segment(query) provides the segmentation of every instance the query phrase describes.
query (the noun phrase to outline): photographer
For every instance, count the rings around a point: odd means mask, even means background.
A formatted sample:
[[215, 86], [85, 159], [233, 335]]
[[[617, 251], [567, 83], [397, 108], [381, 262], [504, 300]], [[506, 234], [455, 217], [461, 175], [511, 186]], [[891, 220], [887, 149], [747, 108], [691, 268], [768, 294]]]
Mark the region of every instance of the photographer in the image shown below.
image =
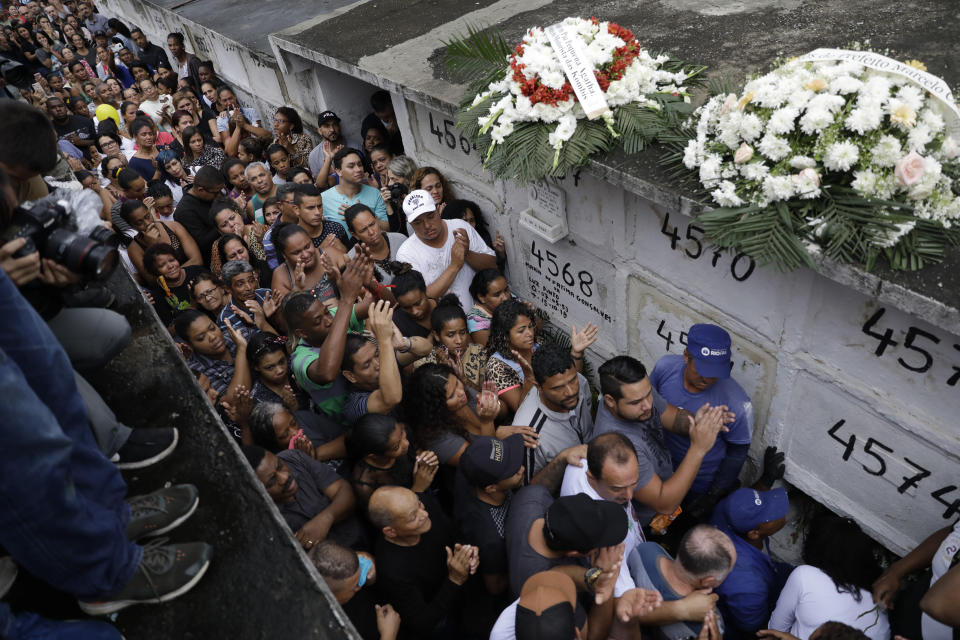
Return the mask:
[[[126, 346], [130, 335], [130, 326], [122, 315], [109, 310], [80, 304], [98, 297], [112, 302], [112, 294], [105, 288], [93, 286], [78, 288], [84, 281], [81, 275], [50, 259], [42, 258], [39, 251], [18, 255], [34, 237], [20, 237], [0, 243], [0, 266], [42, 317], [67, 353], [75, 370], [87, 371], [102, 367]], [[48, 194], [41, 175], [53, 169], [57, 161], [56, 135], [50, 122], [40, 110], [20, 102], [4, 101], [0, 106], [0, 184], [4, 197], [0, 199], [0, 237], [5, 238], [24, 232], [21, 219], [15, 219], [15, 207]], [[116, 459], [121, 468], [138, 468], [159, 461], [173, 452], [178, 437], [175, 429], [165, 428], [132, 430], [118, 422], [113, 413], [88, 383], [75, 371], [76, 382], [88, 411], [91, 425], [103, 454]], [[51, 229], [43, 229], [37, 235], [56, 233]]]
[[389, 163], [387, 169], [387, 183], [379, 190], [385, 204], [389, 225], [389, 231], [409, 235], [405, 218], [402, 214], [402, 203], [404, 198], [409, 192], [412, 177], [417, 168], [416, 164], [410, 157], [401, 155], [393, 158]]

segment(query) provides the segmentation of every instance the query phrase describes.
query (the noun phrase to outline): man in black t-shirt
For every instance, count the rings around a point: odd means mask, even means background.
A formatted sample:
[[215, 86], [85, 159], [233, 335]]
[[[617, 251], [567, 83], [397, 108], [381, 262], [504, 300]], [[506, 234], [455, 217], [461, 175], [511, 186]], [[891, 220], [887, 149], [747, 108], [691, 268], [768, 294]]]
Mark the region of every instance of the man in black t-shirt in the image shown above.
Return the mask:
[[201, 252], [204, 264], [210, 264], [213, 243], [221, 236], [210, 214], [211, 203], [219, 195], [224, 185], [224, 180], [221, 172], [210, 166], [202, 166], [197, 171], [192, 185], [183, 195], [174, 213], [174, 220], [184, 226], [187, 231], [195, 240]]
[[470, 491], [454, 503], [454, 514], [458, 530], [465, 541], [478, 547], [482, 561], [479, 568], [487, 591], [495, 596], [507, 591], [509, 574], [505, 536], [507, 514], [514, 491], [522, 486], [524, 467], [523, 463], [525, 449], [522, 435], [515, 434], [503, 440], [489, 437], [475, 437], [460, 457], [458, 467]]
[[382, 594], [401, 616], [401, 638], [428, 638], [435, 634], [456, 637], [459, 592], [469, 576], [476, 572], [479, 564], [478, 548], [468, 545], [453, 544], [454, 539], [449, 522], [434, 499], [428, 493], [418, 494], [403, 487], [387, 486], [377, 489], [371, 496], [368, 508], [369, 519], [381, 534], [376, 546], [376, 562], [379, 572], [379, 586]]
[[276, 455], [256, 445], [244, 445], [243, 450], [256, 474], [277, 506], [280, 512], [302, 546], [308, 550], [328, 536], [344, 544], [350, 545], [357, 544], [359, 536], [359, 527], [350, 525], [349, 517], [353, 511], [355, 499], [351, 486], [329, 466], [317, 461], [298, 449], [286, 450]]
[[93, 122], [90, 118], [70, 114], [66, 105], [60, 98], [52, 97], [46, 101], [47, 110], [51, 117], [56, 132], [59, 139], [68, 141], [82, 151], [85, 157], [89, 158], [90, 148], [96, 143], [96, 132]]

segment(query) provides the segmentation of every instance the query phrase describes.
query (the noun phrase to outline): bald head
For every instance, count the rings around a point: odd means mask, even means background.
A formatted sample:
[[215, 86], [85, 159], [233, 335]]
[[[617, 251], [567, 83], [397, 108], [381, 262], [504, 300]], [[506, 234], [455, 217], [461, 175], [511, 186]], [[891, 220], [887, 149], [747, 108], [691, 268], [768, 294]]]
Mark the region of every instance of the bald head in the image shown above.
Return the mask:
[[703, 524], [691, 528], [680, 541], [677, 558], [681, 570], [695, 588], [715, 586], [721, 584], [736, 562], [736, 551], [733, 543], [727, 535], [714, 526]]
[[396, 541], [402, 540], [413, 541], [431, 528], [431, 521], [428, 513], [417, 494], [407, 488], [396, 486], [379, 487], [371, 496], [368, 505], [368, 516], [372, 524], [381, 531], [387, 540]]

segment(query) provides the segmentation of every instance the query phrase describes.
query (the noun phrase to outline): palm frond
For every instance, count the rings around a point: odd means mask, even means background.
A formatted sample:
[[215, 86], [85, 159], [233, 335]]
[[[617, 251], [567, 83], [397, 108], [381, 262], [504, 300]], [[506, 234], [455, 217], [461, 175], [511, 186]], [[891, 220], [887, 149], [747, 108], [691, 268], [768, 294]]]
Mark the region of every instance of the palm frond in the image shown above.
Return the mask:
[[471, 85], [467, 95], [474, 95], [485, 88], [491, 83], [500, 79], [508, 67], [508, 57], [513, 51], [499, 33], [468, 25], [466, 35], [457, 35], [442, 43], [446, 46], [445, 65], [456, 79]]

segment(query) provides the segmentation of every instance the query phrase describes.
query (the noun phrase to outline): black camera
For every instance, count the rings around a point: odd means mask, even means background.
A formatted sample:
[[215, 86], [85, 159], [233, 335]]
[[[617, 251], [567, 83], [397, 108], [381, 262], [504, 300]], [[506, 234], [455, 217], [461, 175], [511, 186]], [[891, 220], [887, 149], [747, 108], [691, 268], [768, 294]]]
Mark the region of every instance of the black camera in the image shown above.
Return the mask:
[[64, 202], [35, 201], [30, 208], [21, 205], [14, 210], [10, 224], [4, 231], [0, 245], [18, 238], [26, 238], [26, 244], [13, 254], [16, 259], [39, 251], [42, 258], [48, 258], [85, 277], [101, 279], [108, 276], [119, 262], [118, 249], [105, 243], [112, 242], [115, 234], [102, 227], [95, 229], [96, 238], [83, 235], [69, 229], [73, 222]]
[[408, 188], [405, 184], [401, 183], [394, 183], [387, 186], [390, 193], [391, 200], [396, 201], [402, 200], [409, 192]]

